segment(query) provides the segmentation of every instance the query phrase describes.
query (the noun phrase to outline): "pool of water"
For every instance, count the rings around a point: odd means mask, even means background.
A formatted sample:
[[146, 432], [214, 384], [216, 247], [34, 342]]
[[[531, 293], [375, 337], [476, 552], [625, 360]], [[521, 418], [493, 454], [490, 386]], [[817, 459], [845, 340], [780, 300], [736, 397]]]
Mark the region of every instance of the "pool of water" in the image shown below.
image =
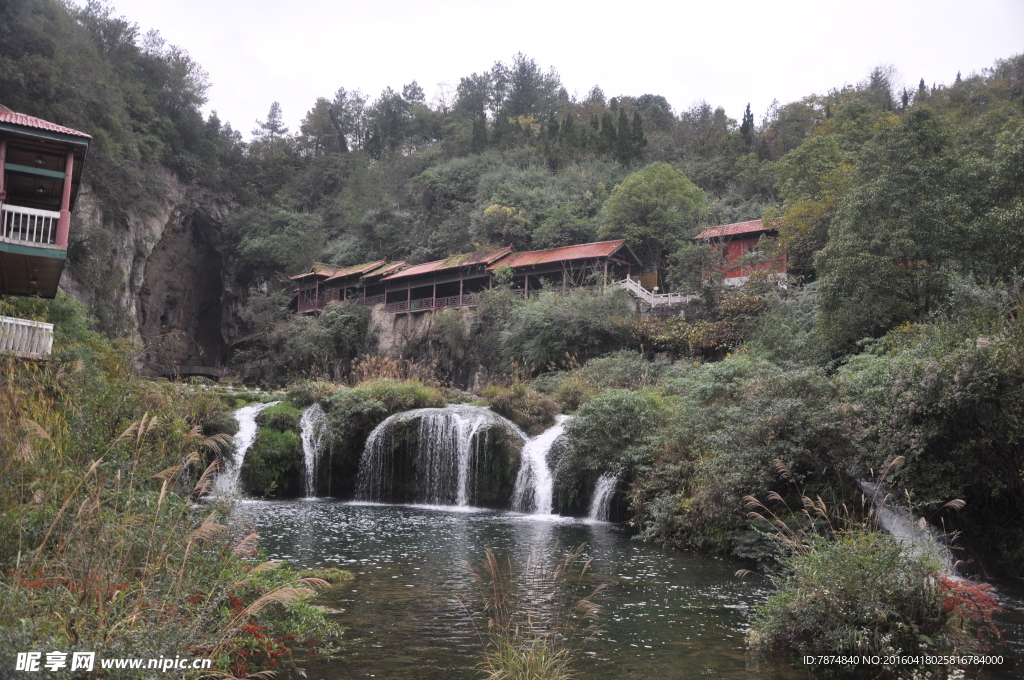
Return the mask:
[[[593, 560], [588, 585], [608, 584], [599, 597], [602, 633], [587, 644], [579, 664], [580, 676], [597, 680], [719, 678], [793, 680], [812, 677], [806, 670], [781, 662], [762, 662], [745, 653], [744, 640], [748, 610], [766, 597], [768, 590], [760, 577], [736, 578], [735, 571], [745, 565], [731, 560], [662, 549], [632, 541], [621, 526], [578, 519], [442, 507], [375, 505], [319, 499], [296, 501], [242, 501], [235, 510], [234, 520], [251, 525], [261, 536], [261, 546], [270, 558], [285, 559], [302, 568], [341, 567], [356, 573], [356, 579], [330, 591], [320, 602], [339, 612], [333, 615], [345, 627], [342, 659], [312, 660], [303, 667], [310, 679], [336, 680], [364, 678], [455, 680], [478, 678], [483, 646], [469, 612], [479, 610], [482, 599], [479, 586], [465, 568], [466, 561], [479, 569], [488, 545], [501, 560], [511, 557], [518, 566], [526, 563], [531, 553], [547, 555], [556, 543], [563, 548], [586, 543], [584, 558]], [[1024, 636], [1024, 617], [1011, 608], [1024, 606], [1019, 594], [1009, 598], [1010, 614], [1001, 620], [1009, 654], [1019, 654]], [[1007, 665], [987, 678], [1018, 677]]]

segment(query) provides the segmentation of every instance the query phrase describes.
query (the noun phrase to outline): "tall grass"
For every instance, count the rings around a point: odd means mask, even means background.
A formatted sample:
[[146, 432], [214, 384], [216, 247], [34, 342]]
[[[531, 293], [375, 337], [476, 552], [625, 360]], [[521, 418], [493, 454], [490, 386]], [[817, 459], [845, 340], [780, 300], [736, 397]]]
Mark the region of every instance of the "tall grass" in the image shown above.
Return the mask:
[[568, 680], [579, 675], [572, 669], [583, 646], [600, 631], [598, 625], [599, 608], [594, 599], [607, 584], [599, 584], [586, 594], [584, 583], [591, 561], [579, 564], [586, 544], [568, 551], [559, 559], [554, 558], [558, 544], [546, 557], [532, 551], [525, 567], [519, 572], [510, 558], [503, 564], [490, 547], [486, 549], [482, 568], [479, 572], [466, 562], [465, 567], [480, 587], [483, 604], [481, 610], [473, 614], [474, 622], [484, 620], [487, 625], [476, 627], [485, 647], [483, 660], [479, 665], [489, 680]]
[[[305, 600], [323, 582], [304, 581], [290, 569], [260, 569], [255, 536], [225, 522], [232, 508], [216, 502], [198, 503], [209, 491], [230, 440], [228, 435], [203, 436], [204, 419], [223, 408], [221, 396], [189, 386], [153, 383], [136, 378], [131, 346], [110, 343], [79, 325], [59, 323], [53, 360], [44, 364], [0, 356], [0, 663], [0, 667], [12, 668], [18, 651], [93, 651], [100, 657], [211, 656], [220, 672], [239, 675], [284, 663], [294, 647], [318, 644], [336, 633]], [[277, 591], [276, 606], [254, 608], [254, 603]], [[79, 311], [62, 309], [70, 303], [59, 301], [51, 304], [74, 320]], [[132, 677], [132, 671], [121, 669], [116, 677]]]

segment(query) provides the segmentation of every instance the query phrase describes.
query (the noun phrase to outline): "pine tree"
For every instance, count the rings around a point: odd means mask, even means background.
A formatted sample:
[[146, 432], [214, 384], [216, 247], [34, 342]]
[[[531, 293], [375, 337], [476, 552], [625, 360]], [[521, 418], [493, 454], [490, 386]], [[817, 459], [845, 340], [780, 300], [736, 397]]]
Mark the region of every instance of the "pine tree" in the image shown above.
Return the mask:
[[486, 118], [482, 111], [474, 117], [473, 122], [471, 148], [471, 153], [480, 153], [486, 149], [488, 142]]
[[754, 128], [754, 118], [751, 109], [750, 104], [748, 103], [742, 117], [742, 122], [740, 128], [740, 132], [746, 143], [749, 146], [751, 142]]
[[266, 121], [261, 121], [257, 120], [257, 126], [252, 132], [253, 137], [258, 141], [267, 142], [273, 142], [283, 137], [288, 134], [288, 128], [283, 125], [283, 117], [281, 107], [278, 101], [274, 101], [271, 106]]
[[618, 160], [622, 163], [628, 163], [634, 158], [633, 141], [628, 118], [624, 107], [620, 107], [619, 112], [617, 130], [617, 137], [615, 143], [615, 154]]
[[606, 110], [601, 118], [600, 127], [600, 133], [599, 150], [603, 153], [614, 153], [617, 147], [617, 136], [614, 124], [614, 120], [611, 112]]
[[648, 141], [644, 132], [642, 120], [638, 112], [634, 111], [632, 123], [632, 131], [633, 143], [636, 157], [642, 156], [642, 149], [647, 146]]

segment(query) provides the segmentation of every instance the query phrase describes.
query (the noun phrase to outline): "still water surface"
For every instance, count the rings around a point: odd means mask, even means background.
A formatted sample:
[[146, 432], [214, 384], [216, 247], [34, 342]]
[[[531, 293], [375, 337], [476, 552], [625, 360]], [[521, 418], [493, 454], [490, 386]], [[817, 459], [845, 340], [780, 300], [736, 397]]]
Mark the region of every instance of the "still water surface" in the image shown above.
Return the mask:
[[[360, 678], [459, 680], [477, 678], [482, 646], [462, 600], [478, 611], [481, 599], [479, 589], [461, 562], [467, 561], [479, 568], [487, 545], [502, 559], [511, 556], [517, 565], [525, 565], [531, 550], [549, 551], [555, 541], [564, 547], [586, 543], [594, 581], [609, 584], [600, 595], [603, 633], [587, 645], [579, 667], [583, 678], [598, 680], [713, 678], [787, 680], [811, 678], [810, 674], [785, 662], [764, 662], [750, 658], [742, 644], [749, 609], [765, 598], [767, 589], [759, 577], [735, 578], [739, 562], [638, 544], [619, 526], [576, 519], [457, 508], [344, 503], [327, 499], [293, 501], [243, 501], [236, 510], [235, 520], [250, 524], [261, 535], [261, 545], [270, 558], [285, 559], [302, 568], [341, 567], [356, 573], [356, 579], [330, 591], [325, 605], [343, 611], [335, 616], [347, 629], [342, 660], [309, 662], [305, 669], [310, 679], [341, 680]], [[1019, 614], [1004, 623], [1004, 631], [1012, 643], [1007, 652], [1020, 654], [1024, 625]], [[1016, 677], [1007, 666], [990, 678]]]

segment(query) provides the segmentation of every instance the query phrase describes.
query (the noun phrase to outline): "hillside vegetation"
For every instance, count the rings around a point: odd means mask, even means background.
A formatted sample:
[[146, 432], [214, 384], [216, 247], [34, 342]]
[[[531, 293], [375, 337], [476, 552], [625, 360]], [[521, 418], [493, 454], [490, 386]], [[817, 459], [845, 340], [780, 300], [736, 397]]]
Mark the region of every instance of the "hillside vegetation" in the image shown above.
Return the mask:
[[[107, 213], [109, 230], [70, 251], [70, 270], [90, 290], [90, 324], [111, 339], [130, 328], [105, 257], [130, 211], [145, 211], [162, 199], [159, 177], [170, 171], [182, 181], [231, 198], [225, 268], [240, 291], [236, 363], [272, 367], [245, 376], [277, 385], [301, 378], [360, 380], [359, 368], [389, 361], [366, 356], [367, 311], [337, 305], [317, 318], [295, 318], [288, 276], [314, 260], [347, 266], [386, 257], [419, 263], [485, 246], [514, 245], [519, 250], [623, 237], [648, 264], [660, 266], [668, 289], [700, 292], [681, 316], [640, 318], [625, 294], [544, 292], [525, 302], [502, 284], [483, 296], [476, 310], [437, 313], [425, 342], [408, 344], [402, 363], [431, 382], [464, 382], [477, 366], [489, 367], [492, 385], [484, 396], [499, 410], [529, 427], [542, 427], [554, 403], [575, 415], [557, 452], [557, 502], [563, 512], [583, 512], [598, 476], [616, 474], [621, 482], [616, 513], [645, 540], [782, 562], [790, 571], [778, 579], [788, 593], [818, 588], [821, 561], [910, 559], [889, 543], [860, 535], [873, 526], [870, 501], [856, 486], [884, 475], [894, 499], [928, 521], [956, 532], [995, 573], [1024, 576], [1024, 334], [1021, 327], [1021, 263], [1024, 262], [1024, 54], [955, 80], [898, 90], [893, 67], [875, 67], [863, 81], [773, 106], [759, 119], [748, 109], [737, 119], [703, 101], [676, 111], [661, 95], [634, 93], [611, 97], [595, 85], [584, 97], [570, 96], [554, 71], [521, 54], [465, 77], [431, 101], [415, 80], [374, 97], [343, 87], [316, 100], [297, 130], [286, 130], [277, 104], [257, 123], [250, 142], [216, 116], [199, 113], [208, 86], [201, 68], [182, 49], [168, 46], [92, 1], [83, 9], [53, 0], [0, 1], [0, 91], [2, 104], [94, 135], [87, 179]], [[199, 468], [168, 469], [200, 446], [191, 429], [206, 422], [174, 391], [135, 383], [124, 350], [89, 332], [65, 299], [48, 309], [5, 301], [6, 308], [75, 329], [73, 342], [59, 344], [59, 362], [34, 370], [12, 360], [4, 364], [8, 399], [31, 409], [0, 431], [9, 515], [4, 515], [3, 585], [20, 598], [37, 598], [89, 574], [76, 574], [75, 531], [82, 524], [114, 545], [140, 498], [147, 503], [147, 532], [199, 535], [188, 502]], [[762, 243], [761, 256], [784, 247], [798, 276], [784, 287], [756, 276], [740, 290], [701, 277], [715, 261], [692, 238], [704, 226], [761, 218], [779, 223], [778, 243]], [[185, 608], [189, 557], [170, 550], [157, 566], [141, 545], [123, 543], [118, 562], [169, 570], [159, 593], [124, 580], [137, 599], [120, 599], [126, 617], [147, 596]], [[816, 628], [790, 618], [787, 593], [762, 611], [757, 646], [811, 649]], [[981, 649], [953, 634], [938, 591], [918, 592], [906, 606], [927, 608], [935, 638], [920, 642], [922, 650]], [[367, 429], [360, 390], [327, 390], [339, 404], [331, 417], [354, 433]], [[99, 631], [108, 621], [101, 610], [8, 641], [73, 636], [97, 616]], [[148, 486], [126, 500], [121, 489], [142, 459]], [[202, 604], [227, 596], [213, 581], [204, 583]], [[59, 595], [87, 599], [122, 580]], [[977, 604], [982, 629], [984, 593], [954, 595]], [[782, 528], [800, 541], [781, 542], [765, 536]], [[238, 577], [247, 569], [216, 544]], [[210, 640], [210, 630], [190, 632], [189, 645]], [[164, 526], [161, 513], [178, 513], [181, 522]]]

